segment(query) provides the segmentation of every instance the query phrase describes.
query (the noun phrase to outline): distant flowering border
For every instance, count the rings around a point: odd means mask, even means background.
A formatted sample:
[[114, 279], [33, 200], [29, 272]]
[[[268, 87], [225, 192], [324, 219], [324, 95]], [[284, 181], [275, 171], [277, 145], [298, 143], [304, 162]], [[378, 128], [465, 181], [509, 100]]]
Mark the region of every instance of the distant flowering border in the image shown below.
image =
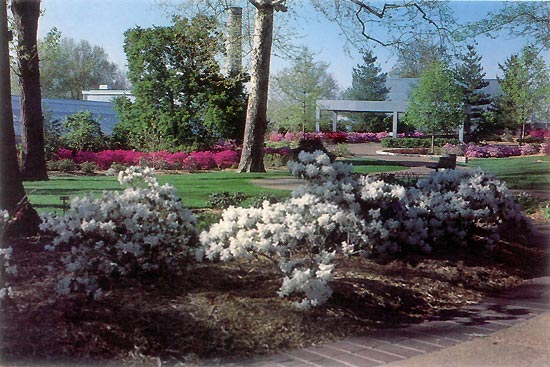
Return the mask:
[[479, 145], [471, 143], [466, 145], [466, 144], [459, 145], [447, 144], [443, 147], [445, 151], [451, 153], [458, 153], [470, 158], [500, 158], [516, 156], [523, 156], [541, 154], [550, 155], [550, 143], [544, 143], [540, 145], [526, 144], [519, 146], [492, 144]]
[[[383, 132], [374, 133], [372, 132], [330, 132], [308, 133], [304, 133], [300, 132], [296, 133], [292, 133], [288, 132], [284, 134], [273, 132], [267, 136], [267, 142], [289, 142], [298, 141], [303, 138], [319, 138], [323, 141], [337, 144], [340, 143], [358, 143], [379, 142], [384, 138], [392, 136], [392, 132]], [[422, 137], [425, 135], [419, 132], [416, 132], [412, 134], [398, 134], [398, 137]]]

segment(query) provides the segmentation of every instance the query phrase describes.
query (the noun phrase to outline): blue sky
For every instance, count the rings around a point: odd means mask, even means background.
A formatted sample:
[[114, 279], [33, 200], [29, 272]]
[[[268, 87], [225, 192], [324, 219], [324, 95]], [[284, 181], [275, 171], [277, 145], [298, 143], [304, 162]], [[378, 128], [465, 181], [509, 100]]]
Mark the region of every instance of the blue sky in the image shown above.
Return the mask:
[[[170, 24], [164, 10], [153, 0], [41, 0], [44, 13], [39, 22], [39, 37], [42, 38], [54, 25], [62, 32], [63, 36], [70, 37], [78, 41], [82, 39], [104, 48], [112, 61], [122, 66], [126, 64], [126, 59], [123, 51], [124, 33], [127, 29], [137, 26], [145, 27]], [[306, 45], [317, 55], [316, 59], [331, 63], [329, 70], [343, 89], [351, 84], [352, 68], [362, 60], [356, 52], [348, 54], [344, 50], [339, 28], [334, 24], [320, 17], [315, 21], [303, 21], [298, 17], [297, 26], [304, 36], [294, 43]], [[513, 53], [518, 52], [525, 43], [526, 39], [511, 39], [504, 35], [495, 41], [482, 36], [477, 40], [479, 53], [483, 56], [483, 66], [488, 78], [493, 78], [499, 73], [498, 64], [503, 62]], [[476, 20], [485, 15], [487, 11], [497, 9], [502, 3], [498, 1], [453, 1], [451, 5], [457, 17], [461, 20]], [[388, 50], [377, 46], [375, 52], [384, 71], [389, 71], [394, 63]], [[272, 61], [272, 71], [276, 72], [287, 65], [287, 61], [274, 57]], [[306, 18], [311, 18], [306, 6], [297, 11], [299, 17], [303, 13]], [[542, 54], [550, 66], [550, 51]], [[292, 6], [297, 0], [289, 0], [287, 5]]]

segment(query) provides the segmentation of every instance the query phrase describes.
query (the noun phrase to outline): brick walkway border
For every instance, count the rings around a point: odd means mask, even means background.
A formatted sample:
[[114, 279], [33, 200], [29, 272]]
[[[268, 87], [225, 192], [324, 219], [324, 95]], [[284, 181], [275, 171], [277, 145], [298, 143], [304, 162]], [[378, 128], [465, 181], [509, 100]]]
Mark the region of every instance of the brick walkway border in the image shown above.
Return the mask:
[[483, 302], [452, 311], [445, 312], [433, 319], [419, 324], [407, 325], [397, 328], [374, 331], [367, 336], [349, 338], [338, 342], [291, 351], [280, 352], [276, 354], [252, 360], [223, 365], [229, 367], [363, 367], [379, 366], [406, 359], [418, 355], [440, 350], [466, 341], [485, 337], [499, 330], [504, 329], [544, 313], [550, 311], [550, 277], [531, 279], [522, 285], [504, 292], [497, 298], [487, 298]]

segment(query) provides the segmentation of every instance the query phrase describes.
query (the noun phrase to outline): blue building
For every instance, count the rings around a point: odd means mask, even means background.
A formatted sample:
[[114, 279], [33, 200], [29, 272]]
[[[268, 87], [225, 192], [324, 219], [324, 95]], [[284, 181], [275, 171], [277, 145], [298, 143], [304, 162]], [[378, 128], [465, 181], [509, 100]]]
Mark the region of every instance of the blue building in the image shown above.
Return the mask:
[[[79, 100], [67, 99], [54, 99], [42, 98], [42, 106], [43, 114], [47, 120], [53, 120], [64, 121], [66, 117], [79, 112], [91, 112], [93, 116], [100, 124], [103, 134], [110, 135], [118, 121], [118, 117], [114, 109], [113, 103], [107, 102]], [[16, 139], [19, 141], [21, 136], [20, 109], [20, 100], [19, 96], [12, 96], [12, 101], [13, 116]]]

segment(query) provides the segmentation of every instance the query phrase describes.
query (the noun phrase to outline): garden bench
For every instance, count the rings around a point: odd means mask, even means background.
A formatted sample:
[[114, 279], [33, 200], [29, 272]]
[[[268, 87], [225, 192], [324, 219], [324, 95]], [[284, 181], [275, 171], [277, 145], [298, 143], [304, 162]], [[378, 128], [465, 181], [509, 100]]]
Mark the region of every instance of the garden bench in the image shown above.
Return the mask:
[[450, 156], [444, 156], [440, 157], [438, 162], [435, 164], [429, 164], [425, 166], [432, 169], [434, 169], [438, 172], [438, 169], [455, 169], [456, 167], [456, 155], [452, 154], [448, 155]]

